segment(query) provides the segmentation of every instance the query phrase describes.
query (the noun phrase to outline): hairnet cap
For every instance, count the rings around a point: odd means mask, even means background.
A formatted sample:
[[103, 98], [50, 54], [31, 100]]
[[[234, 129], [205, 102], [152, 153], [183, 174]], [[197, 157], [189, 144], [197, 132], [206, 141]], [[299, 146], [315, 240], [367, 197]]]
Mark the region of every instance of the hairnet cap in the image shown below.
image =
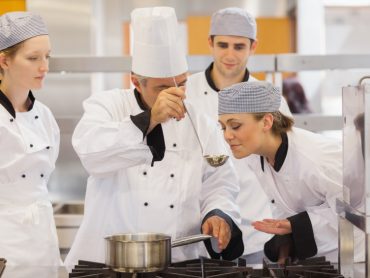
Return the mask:
[[243, 82], [224, 89], [220, 91], [218, 96], [219, 100], [218, 115], [225, 114], [250, 113], [269, 112], [274, 112], [278, 111], [281, 103], [281, 94], [278, 88], [267, 82], [259, 81], [255, 82]]
[[0, 16], [0, 51], [19, 43], [33, 37], [41, 35], [47, 35], [48, 33], [47, 27], [40, 16], [29, 12], [11, 12]]
[[179, 32], [177, 18], [174, 9], [169, 7], [152, 7], [150, 8], [139, 8], [134, 10], [131, 14], [131, 22], [133, 30], [133, 44], [132, 71], [143, 76], [158, 78], [173, 77], [185, 73], [188, 69], [184, 50], [178, 37]]
[[212, 15], [211, 21], [211, 25], [209, 35], [230, 35], [237, 36], [246, 37], [250, 39], [256, 40], [257, 32], [257, 25], [255, 20], [253, 16], [245, 10], [240, 8], [233, 7], [231, 8], [221, 9]]

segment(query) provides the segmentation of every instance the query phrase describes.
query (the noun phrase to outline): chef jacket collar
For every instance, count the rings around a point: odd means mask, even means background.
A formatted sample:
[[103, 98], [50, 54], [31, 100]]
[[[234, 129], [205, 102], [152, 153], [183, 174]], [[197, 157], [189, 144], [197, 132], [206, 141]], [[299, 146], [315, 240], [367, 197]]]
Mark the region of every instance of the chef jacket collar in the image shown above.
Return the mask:
[[138, 104], [140, 108], [144, 111], [150, 110], [149, 109], [144, 103], [141, 98], [140, 94], [135, 87], [134, 92], [134, 94]]
[[[208, 84], [211, 88], [217, 92], [221, 91], [219, 90], [221, 89], [217, 88], [213, 80], [212, 81], [211, 72], [213, 68], [213, 63], [214, 65], [213, 61], [206, 70], [205, 73], [206, 79]], [[240, 81], [242, 82], [247, 82], [249, 79], [250, 74], [247, 68], [246, 67], [245, 74], [243, 80]]]
[[[282, 141], [275, 155], [275, 160], [274, 167], [273, 167], [276, 172], [279, 172], [284, 162], [287, 155], [288, 147], [288, 140], [287, 135], [285, 132], [281, 134]], [[262, 155], [260, 158], [262, 171], [264, 171], [264, 158]]]
[[[0, 90], [0, 104], [11, 114], [13, 118], [16, 118], [16, 113], [14, 108], [12, 104], [6, 95]], [[29, 91], [28, 97], [31, 102], [28, 108], [28, 111], [32, 110], [33, 106], [34, 106], [35, 98], [32, 93], [33, 92]]]

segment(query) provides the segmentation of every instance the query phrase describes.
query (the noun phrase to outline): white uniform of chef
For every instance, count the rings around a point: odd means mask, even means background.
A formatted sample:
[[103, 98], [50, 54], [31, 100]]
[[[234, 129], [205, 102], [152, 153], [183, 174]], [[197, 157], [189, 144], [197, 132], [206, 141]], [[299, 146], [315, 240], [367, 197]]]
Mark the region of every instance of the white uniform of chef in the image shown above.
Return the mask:
[[40, 102], [35, 101], [30, 92], [30, 99], [34, 101], [28, 112], [15, 112], [10, 102], [2, 92], [0, 92], [0, 216], [0, 257], [7, 258], [7, 264], [15, 264], [24, 266], [31, 265], [43, 266], [48, 265], [60, 265], [60, 257], [52, 207], [48, 197], [47, 183], [50, 175], [54, 168], [59, 150], [60, 133], [56, 122], [50, 110]]
[[[278, 219], [286, 218], [297, 214], [304, 211], [307, 212], [311, 223], [317, 248], [317, 256], [326, 256], [328, 260], [335, 261], [338, 259], [337, 247], [338, 247], [338, 225], [337, 216], [335, 210], [335, 200], [342, 196], [342, 153], [340, 144], [317, 134], [297, 128], [293, 128], [291, 132], [287, 132], [288, 148], [285, 159], [279, 171], [277, 171], [264, 159], [261, 163], [261, 157], [257, 155], [251, 155], [246, 158], [252, 170], [254, 171], [269, 199], [273, 201], [273, 218]], [[307, 246], [296, 247], [298, 248], [312, 248], [311, 242], [306, 242]]]
[[[120, 233], [157, 232], [169, 234], [173, 239], [200, 233], [202, 221], [208, 212], [218, 209], [229, 216], [236, 223], [240, 223], [240, 215], [235, 201], [239, 190], [234, 169], [229, 161], [221, 167], [215, 168], [207, 164], [202, 155], [201, 149], [189, 118], [190, 113], [204, 150], [208, 154], [226, 154], [226, 150], [221, 131], [213, 121], [201, 114], [189, 103], [184, 119], [179, 121], [172, 119], [159, 125], [145, 136], [132, 118], [146, 111], [138, 92], [117, 89], [95, 94], [83, 103], [85, 112], [72, 137], [73, 146], [89, 174], [85, 203], [85, 215], [65, 264], [70, 267], [80, 259], [105, 262], [105, 236]], [[172, 77], [185, 73], [187, 69], [185, 54], [178, 48], [177, 31], [177, 20], [173, 9], [166, 7], [135, 9], [132, 13], [132, 24], [134, 32], [133, 72], [147, 77]], [[204, 251], [203, 242], [172, 249], [172, 261], [196, 258]], [[153, 156], [150, 143], [154, 130], [160, 127], [163, 133], [165, 147], [164, 158], [153, 163]]]
[[[159, 232], [170, 234], [174, 239], [199, 233], [202, 219], [210, 210], [219, 209], [230, 216], [236, 222], [240, 221], [235, 199], [239, 190], [234, 172], [228, 161], [223, 167], [214, 168], [208, 165], [201, 155], [201, 151], [188, 117], [180, 121], [172, 120], [162, 124], [166, 148], [164, 159], [151, 165], [153, 157], [141, 130], [132, 121], [129, 115], [136, 115], [144, 111], [139, 106], [133, 91], [118, 89], [95, 94], [84, 102], [85, 113], [73, 135], [73, 145], [89, 175], [85, 203], [85, 216], [65, 264], [70, 266], [80, 259], [104, 262], [104, 237], [111, 234], [146, 232]], [[210, 149], [218, 153], [226, 152], [220, 132], [216, 125], [208, 124], [207, 119], [203, 117], [189, 104], [187, 108], [192, 117], [205, 149]], [[172, 249], [172, 261], [199, 257], [198, 245], [192, 245]]]
[[[244, 255], [255, 253], [263, 250], [264, 243], [272, 236], [258, 231], [252, 227], [250, 223], [259, 219], [271, 218], [270, 200], [268, 200], [255, 175], [247, 166], [245, 159], [235, 159], [230, 152], [230, 158], [232, 158], [238, 177], [240, 188], [240, 192], [237, 199], [237, 203], [240, 208], [242, 223], [240, 227], [243, 233], [244, 251]], [[210, 74], [213, 64], [204, 72], [200, 72], [189, 76], [186, 87], [187, 101], [191, 101], [197, 110], [205, 113], [217, 121], [218, 121], [218, 92], [211, 80]], [[285, 99], [282, 99], [282, 111], [287, 115], [291, 115]], [[245, 81], [257, 81], [257, 79], [250, 75], [246, 69]]]

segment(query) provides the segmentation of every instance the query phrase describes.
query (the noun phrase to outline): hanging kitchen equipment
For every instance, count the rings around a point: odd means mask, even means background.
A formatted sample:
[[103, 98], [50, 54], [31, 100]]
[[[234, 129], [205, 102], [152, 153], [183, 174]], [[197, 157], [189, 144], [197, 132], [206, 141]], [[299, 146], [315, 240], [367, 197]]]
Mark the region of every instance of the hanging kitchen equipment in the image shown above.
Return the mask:
[[[224, 154], [216, 155], [204, 155], [204, 150], [198, 133], [196, 129], [195, 125], [189, 112], [188, 109], [187, 109], [184, 101], [182, 101], [184, 107], [187, 112], [187, 113], [193, 129], [195, 133], [197, 140], [201, 149], [202, 154], [203, 156], [210, 166], [217, 167], [221, 166], [225, 164], [229, 157], [229, 156]], [[179, 87], [178, 86], [174, 76], [173, 78], [173, 82], [174, 80], [175, 87]]]

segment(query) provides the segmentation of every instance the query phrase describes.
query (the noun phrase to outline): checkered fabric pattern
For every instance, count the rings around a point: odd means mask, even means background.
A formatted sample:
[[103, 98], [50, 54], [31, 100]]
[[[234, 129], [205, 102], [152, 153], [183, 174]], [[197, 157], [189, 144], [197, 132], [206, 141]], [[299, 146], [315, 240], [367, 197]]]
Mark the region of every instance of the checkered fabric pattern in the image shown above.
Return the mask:
[[5, 49], [30, 38], [41, 35], [47, 35], [48, 31], [46, 26], [40, 16], [29, 12], [11, 12], [5, 14], [0, 17], [0, 51]]
[[257, 32], [257, 25], [254, 17], [244, 9], [233, 7], [230, 8], [222, 9], [213, 14], [211, 20], [211, 25], [209, 35], [216, 35], [237, 36], [246, 37], [251, 39], [256, 40]]
[[281, 94], [278, 88], [267, 82], [260, 81], [256, 82], [243, 82], [224, 89], [219, 92], [218, 97], [219, 101], [218, 112], [219, 115], [224, 114], [249, 113], [270, 112], [278, 111], [281, 103]]

